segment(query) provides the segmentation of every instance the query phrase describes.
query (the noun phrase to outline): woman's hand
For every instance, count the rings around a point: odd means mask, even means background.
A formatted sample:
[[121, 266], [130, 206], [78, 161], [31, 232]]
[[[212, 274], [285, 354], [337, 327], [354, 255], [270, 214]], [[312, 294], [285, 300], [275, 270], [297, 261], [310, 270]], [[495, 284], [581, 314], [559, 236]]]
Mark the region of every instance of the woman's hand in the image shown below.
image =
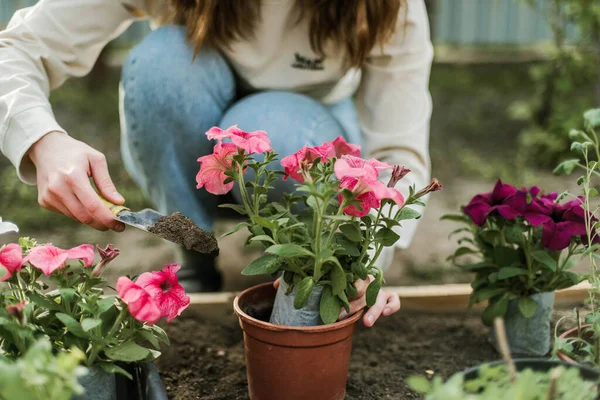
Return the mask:
[[55, 212], [61, 213], [82, 223], [99, 230], [112, 229], [120, 233], [125, 228], [123, 224], [115, 220], [113, 215], [109, 209], [102, 201], [92, 186], [89, 178], [92, 177], [97, 188], [104, 197], [115, 204], [121, 204], [125, 201], [117, 191], [110, 177], [106, 160], [104, 155], [86, 144], [60, 132], [51, 132], [43, 137], [31, 147], [28, 154], [35, 166], [37, 171], [38, 201], [42, 207]]
[[[372, 327], [381, 315], [386, 316], [392, 315], [400, 309], [401, 305], [399, 297], [396, 293], [388, 293], [380, 289], [376, 302], [372, 307], [370, 307], [363, 317], [363, 322], [365, 326]], [[354, 298], [350, 299], [350, 311], [349, 313], [342, 309], [340, 315], [339, 320], [344, 319], [366, 307], [366, 291], [369, 284], [373, 278], [371, 277], [367, 280], [358, 280], [354, 283], [357, 290], [357, 294]], [[275, 288], [279, 287], [280, 278], [277, 278], [274, 283]]]

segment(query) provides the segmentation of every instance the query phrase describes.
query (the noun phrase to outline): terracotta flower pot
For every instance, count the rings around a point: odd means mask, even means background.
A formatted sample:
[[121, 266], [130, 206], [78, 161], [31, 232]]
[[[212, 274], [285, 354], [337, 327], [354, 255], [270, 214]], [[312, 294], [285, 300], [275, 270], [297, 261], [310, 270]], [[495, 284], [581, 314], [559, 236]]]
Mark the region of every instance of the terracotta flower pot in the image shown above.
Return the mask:
[[[566, 354], [559, 350], [556, 354], [562, 360], [572, 365], [580, 364]], [[576, 327], [562, 333], [559, 337], [564, 339], [565, 338], [574, 337], [578, 335], [578, 328]], [[588, 324], [589, 325], [581, 325], [581, 329], [583, 330], [592, 326]]]
[[244, 332], [245, 349], [249, 395], [252, 400], [339, 400], [344, 398], [352, 343], [352, 335], [362, 314], [357, 313], [342, 321], [333, 324], [310, 327], [299, 327], [275, 325], [267, 322], [271, 313], [276, 291], [271, 283], [265, 283], [248, 289], [240, 293], [234, 300], [234, 309], [239, 318], [240, 325]]

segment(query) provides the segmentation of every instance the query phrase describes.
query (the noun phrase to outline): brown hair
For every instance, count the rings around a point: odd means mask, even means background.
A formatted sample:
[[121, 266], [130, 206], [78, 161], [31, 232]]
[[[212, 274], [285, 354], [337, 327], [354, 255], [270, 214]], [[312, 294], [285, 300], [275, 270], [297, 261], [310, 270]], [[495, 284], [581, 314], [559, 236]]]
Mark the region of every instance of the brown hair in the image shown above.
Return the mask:
[[[325, 44], [330, 41], [344, 46], [350, 66], [360, 66], [373, 48], [377, 45], [383, 45], [394, 32], [399, 12], [406, 0], [296, 0], [299, 13], [299, 20], [305, 17], [310, 18], [310, 45], [317, 54], [324, 55]], [[186, 26], [188, 39], [194, 43], [195, 54], [205, 44], [226, 48], [235, 40], [252, 36], [256, 23], [260, 18], [261, 0], [170, 0], [170, 9], [167, 18], [168, 22]]]

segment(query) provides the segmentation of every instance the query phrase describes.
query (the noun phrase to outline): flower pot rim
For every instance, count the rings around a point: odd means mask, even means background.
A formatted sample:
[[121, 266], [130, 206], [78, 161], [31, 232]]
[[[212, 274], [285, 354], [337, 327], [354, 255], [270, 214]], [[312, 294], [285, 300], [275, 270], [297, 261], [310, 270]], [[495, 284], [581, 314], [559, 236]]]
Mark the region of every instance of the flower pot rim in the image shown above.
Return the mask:
[[248, 323], [266, 330], [282, 332], [284, 331], [291, 332], [298, 332], [311, 334], [314, 333], [319, 333], [342, 329], [357, 322], [364, 313], [364, 309], [359, 311], [344, 319], [331, 324], [305, 327], [303, 326], [295, 326], [277, 325], [257, 319], [249, 315], [242, 310], [239, 304], [239, 299], [251, 291], [264, 287], [274, 285], [270, 282], [267, 282], [250, 287], [239, 293], [235, 298], [233, 304], [235, 313], [247, 323]]
[[[570, 364], [575, 365], [582, 365], [570, 357], [566, 354], [559, 350], [558, 350], [556, 354], [560, 359]], [[579, 327], [575, 327], [573, 328], [568, 330], [559, 335], [559, 338], [563, 339], [569, 337], [570, 337], [579, 330]], [[588, 328], [592, 326], [591, 324], [583, 324], [585, 325], [581, 325], [581, 329]]]

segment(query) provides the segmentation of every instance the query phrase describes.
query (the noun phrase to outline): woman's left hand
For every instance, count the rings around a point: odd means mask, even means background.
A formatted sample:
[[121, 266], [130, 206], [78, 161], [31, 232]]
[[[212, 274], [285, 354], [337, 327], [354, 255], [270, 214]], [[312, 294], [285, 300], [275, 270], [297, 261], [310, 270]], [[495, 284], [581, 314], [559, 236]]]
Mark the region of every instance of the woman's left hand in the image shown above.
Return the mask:
[[[372, 327], [381, 315], [386, 316], [392, 315], [400, 309], [401, 303], [398, 294], [394, 293], [388, 293], [383, 290], [380, 290], [377, 297], [376, 302], [373, 306], [368, 309], [363, 317], [363, 322], [366, 327]], [[350, 299], [350, 312], [346, 312], [343, 308], [340, 314], [339, 320], [344, 319], [366, 307], [366, 291], [368, 286], [372, 279], [372, 277], [368, 277], [371, 279], [363, 280], [359, 280], [354, 283], [357, 290], [357, 294], [354, 298]], [[274, 283], [276, 289], [279, 285], [279, 277]]]

